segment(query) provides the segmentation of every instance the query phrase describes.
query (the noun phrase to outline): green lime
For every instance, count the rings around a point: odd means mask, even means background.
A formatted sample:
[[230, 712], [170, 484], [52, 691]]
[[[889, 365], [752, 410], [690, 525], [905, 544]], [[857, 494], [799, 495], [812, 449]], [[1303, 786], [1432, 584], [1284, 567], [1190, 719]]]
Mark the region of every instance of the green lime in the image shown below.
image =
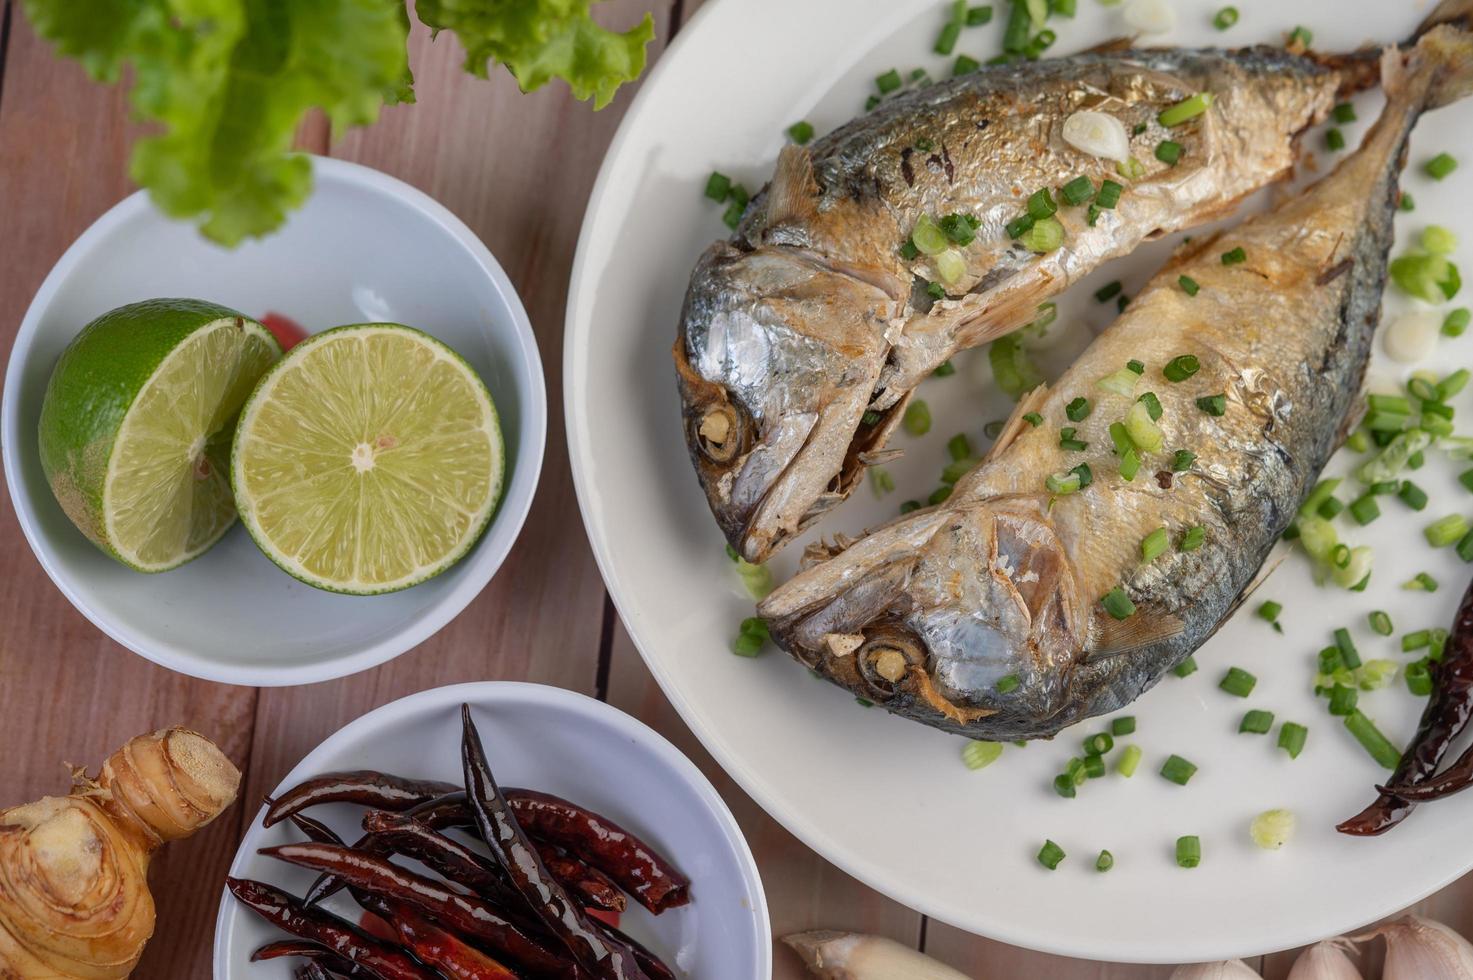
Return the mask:
[[262, 380], [242, 410], [233, 453], [232, 482], [243, 523], [260, 548], [278, 565], [300, 580], [323, 590], [372, 595], [406, 588], [438, 575], [465, 555], [488, 525], [501, 493], [505, 454], [496, 409], [481, 379], [452, 349], [422, 332], [397, 324], [377, 323], [341, 327], [313, 336], [292, 349]]
[[232, 434], [239, 409], [256, 382], [281, 353], [279, 345], [260, 324], [218, 304], [188, 299], [155, 299], [118, 308], [92, 321], [61, 355], [48, 383], [39, 424], [40, 457], [51, 489], [67, 515], [88, 538], [118, 560], [140, 571], [161, 572], [193, 559], [213, 545], [235, 521], [236, 513], [227, 477]]

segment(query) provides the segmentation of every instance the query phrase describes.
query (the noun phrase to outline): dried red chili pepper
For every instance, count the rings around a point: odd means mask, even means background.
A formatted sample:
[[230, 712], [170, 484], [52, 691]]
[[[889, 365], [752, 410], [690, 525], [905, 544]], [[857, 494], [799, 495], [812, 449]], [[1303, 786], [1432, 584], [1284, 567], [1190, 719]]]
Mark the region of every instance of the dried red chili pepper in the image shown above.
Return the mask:
[[378, 976], [365, 968], [336, 954], [318, 943], [300, 939], [293, 939], [273, 942], [259, 948], [251, 956], [252, 962], [285, 957], [302, 957], [318, 962], [333, 973], [347, 977], [351, 980], [379, 980]]
[[440, 928], [401, 903], [391, 903], [389, 910], [391, 923], [403, 944], [420, 960], [437, 969], [451, 980], [517, 980], [516, 974], [505, 965], [467, 944], [451, 933]]
[[423, 968], [405, 953], [369, 937], [342, 920], [320, 909], [307, 908], [290, 895], [272, 886], [257, 881], [227, 877], [226, 886], [236, 898], [263, 918], [289, 933], [321, 944], [336, 954], [369, 969], [381, 980], [436, 980], [433, 973]]
[[505, 918], [492, 904], [476, 896], [465, 895], [440, 882], [402, 868], [385, 859], [337, 845], [312, 842], [263, 848], [258, 853], [304, 867], [330, 873], [348, 885], [387, 899], [405, 902], [425, 912], [462, 935], [488, 945], [494, 952], [539, 975], [573, 978], [586, 976], [561, 950], [553, 950]]
[[262, 825], [268, 827], [304, 809], [331, 802], [349, 802], [385, 810], [401, 811], [459, 788], [452, 784], [409, 779], [392, 774], [369, 770], [322, 773], [284, 792], [269, 806]]
[[467, 703], [462, 705], [462, 762], [467, 796], [481, 836], [510, 878], [512, 884], [552, 933], [568, 947], [580, 964], [601, 980], [649, 980], [626, 945], [598, 930], [581, 907], [570, 899], [565, 890], [548, 872], [495, 781]]
[[625, 895], [608, 876], [577, 858], [558, 849], [556, 845], [533, 838], [532, 842], [549, 873], [586, 907], [606, 912], [623, 913], [627, 907]]
[[[1436, 796], [1445, 795], [1473, 783], [1473, 749], [1468, 752], [1442, 776], [1433, 776], [1445, 753], [1473, 716], [1473, 584], [1468, 585], [1459, 606], [1441, 659], [1430, 665], [1434, 687], [1414, 737], [1386, 786], [1378, 788], [1380, 796], [1362, 812], [1338, 825], [1337, 830], [1350, 835], [1365, 836], [1383, 833], [1401, 822], [1419, 802], [1436, 797], [1416, 795], [1424, 788], [1442, 784]], [[1464, 775], [1450, 778], [1449, 774], [1456, 770]]]

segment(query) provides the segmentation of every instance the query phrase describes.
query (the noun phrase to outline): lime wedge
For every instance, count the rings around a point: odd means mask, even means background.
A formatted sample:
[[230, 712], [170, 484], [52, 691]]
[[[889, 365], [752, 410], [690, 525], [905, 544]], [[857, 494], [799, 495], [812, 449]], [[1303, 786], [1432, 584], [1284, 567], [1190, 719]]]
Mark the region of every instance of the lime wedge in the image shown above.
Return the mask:
[[55, 496], [68, 516], [95, 544], [120, 561], [142, 572], [164, 572], [196, 557], [215, 543], [236, 520], [228, 478], [230, 441], [241, 404], [267, 368], [281, 355], [279, 345], [261, 325], [228, 308], [193, 299], [159, 299], [129, 305], [104, 314], [85, 328], [57, 361], [44, 398], [38, 434], [42, 466]]
[[243, 409], [234, 444], [232, 483], [243, 522], [260, 548], [288, 573], [320, 589], [353, 594], [375, 594], [411, 587], [444, 571], [467, 553], [489, 523], [502, 489], [504, 450], [496, 409], [482, 381], [454, 351], [425, 333], [397, 324], [364, 324], [337, 328], [314, 336], [293, 348], [263, 379]]

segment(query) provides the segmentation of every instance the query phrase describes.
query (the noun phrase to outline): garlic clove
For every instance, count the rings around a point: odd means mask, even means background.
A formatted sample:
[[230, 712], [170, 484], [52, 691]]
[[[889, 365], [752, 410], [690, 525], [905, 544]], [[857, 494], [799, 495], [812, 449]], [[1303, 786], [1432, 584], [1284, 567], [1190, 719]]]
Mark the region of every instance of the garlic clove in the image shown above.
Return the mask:
[[1302, 952], [1296, 960], [1286, 980], [1363, 980], [1362, 976], [1345, 951], [1354, 948], [1346, 939], [1324, 940]]
[[1081, 110], [1073, 113], [1065, 119], [1061, 132], [1062, 138], [1074, 148], [1096, 157], [1122, 162], [1130, 156], [1129, 137], [1122, 122], [1110, 114], [1094, 110]]
[[1387, 945], [1386, 957], [1382, 975], [1383, 980], [1473, 980], [1473, 945], [1452, 929], [1436, 921], [1415, 916], [1406, 916], [1401, 919], [1381, 926], [1362, 936], [1351, 937], [1358, 941], [1380, 935], [1385, 938]]
[[782, 941], [798, 953], [810, 971], [821, 980], [971, 980], [963, 974], [911, 948], [884, 937], [824, 930], [785, 936]]
[[1393, 360], [1403, 363], [1415, 363], [1432, 355], [1436, 349], [1443, 317], [1436, 310], [1424, 309], [1406, 311], [1395, 318], [1383, 333], [1383, 346], [1386, 352]]
[[1259, 974], [1240, 960], [1235, 960], [1177, 966], [1169, 980], [1261, 980]]
[[1169, 32], [1176, 26], [1176, 12], [1169, 0], [1128, 0], [1122, 12], [1125, 21], [1132, 28], [1146, 34], [1161, 34]]

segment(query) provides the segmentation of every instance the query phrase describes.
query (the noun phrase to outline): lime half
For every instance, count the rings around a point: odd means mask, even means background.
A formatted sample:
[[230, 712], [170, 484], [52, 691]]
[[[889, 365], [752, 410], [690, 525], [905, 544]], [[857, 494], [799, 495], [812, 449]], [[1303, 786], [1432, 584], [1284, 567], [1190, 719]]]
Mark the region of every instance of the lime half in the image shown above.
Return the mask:
[[230, 443], [238, 411], [256, 382], [281, 353], [278, 344], [261, 325], [228, 308], [196, 299], [158, 299], [120, 307], [91, 322], [59, 358], [44, 397], [38, 434], [42, 466], [52, 490], [67, 515], [99, 547], [136, 570], [155, 572], [171, 569], [205, 552], [234, 522], [236, 513], [228, 480]]
[[503, 486], [504, 450], [496, 409], [482, 380], [452, 349], [420, 331], [397, 324], [366, 324], [335, 328], [299, 343], [265, 376], [243, 409], [234, 445], [232, 481], [243, 522], [258, 545], [279, 566], [306, 583], [330, 591], [365, 595], [400, 590], [434, 577], [465, 555], [489, 523]]

